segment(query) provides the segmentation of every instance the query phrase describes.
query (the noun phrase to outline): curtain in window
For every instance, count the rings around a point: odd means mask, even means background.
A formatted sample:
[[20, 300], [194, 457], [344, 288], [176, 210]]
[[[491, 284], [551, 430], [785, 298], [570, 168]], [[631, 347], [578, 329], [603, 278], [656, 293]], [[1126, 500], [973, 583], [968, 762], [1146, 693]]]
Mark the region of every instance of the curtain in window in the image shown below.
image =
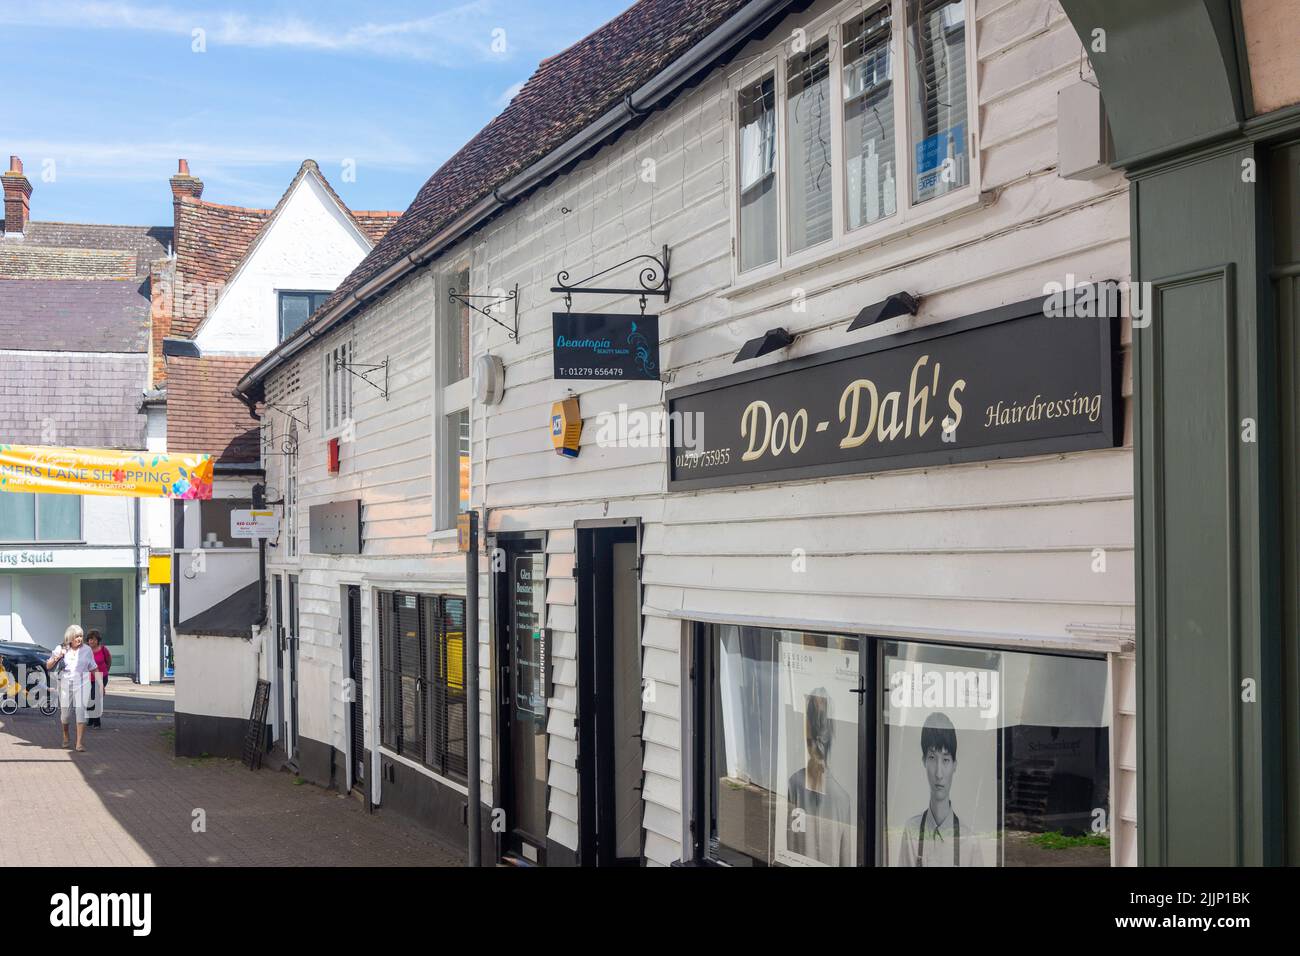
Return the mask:
[[847, 21], [842, 28], [843, 52], [843, 80], [848, 230], [894, 215], [896, 209], [895, 149], [893, 91], [890, 46], [892, 24], [891, 9], [887, 6]]
[[777, 257], [777, 217], [775, 163], [776, 143], [775, 78], [770, 75], [741, 90], [738, 99], [740, 135], [739, 257], [741, 271], [774, 261]]

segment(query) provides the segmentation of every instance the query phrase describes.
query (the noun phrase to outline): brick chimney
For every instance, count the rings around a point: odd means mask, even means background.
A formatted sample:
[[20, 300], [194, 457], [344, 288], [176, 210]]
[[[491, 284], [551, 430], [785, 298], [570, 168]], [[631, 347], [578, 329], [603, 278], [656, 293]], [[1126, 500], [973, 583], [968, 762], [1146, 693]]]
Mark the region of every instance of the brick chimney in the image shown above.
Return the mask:
[[182, 243], [182, 228], [184, 216], [182, 210], [184, 197], [200, 199], [203, 191], [203, 181], [190, 174], [188, 160], [181, 158], [178, 162], [178, 172], [170, 180], [173, 201], [174, 223], [172, 248], [174, 253], [179, 253]]
[[30, 205], [29, 200], [32, 190], [31, 183], [24, 174], [21, 159], [17, 156], [11, 154], [9, 168], [0, 178], [3, 184], [4, 204], [4, 234], [23, 234], [30, 216]]

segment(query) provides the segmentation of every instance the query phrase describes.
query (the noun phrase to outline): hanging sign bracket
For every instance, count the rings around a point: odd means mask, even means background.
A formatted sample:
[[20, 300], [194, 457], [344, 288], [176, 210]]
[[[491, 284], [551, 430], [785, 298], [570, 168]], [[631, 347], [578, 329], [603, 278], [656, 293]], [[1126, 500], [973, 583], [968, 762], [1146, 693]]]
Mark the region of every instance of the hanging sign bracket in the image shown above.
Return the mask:
[[[371, 364], [349, 363], [337, 360], [335, 364], [336, 369], [343, 370], [378, 390], [386, 401], [389, 397], [388, 376], [389, 359], [386, 357], [380, 364]], [[380, 372], [384, 373], [382, 384], [376, 381], [372, 381], [369, 375]]]
[[[670, 259], [670, 249], [665, 243], [659, 257], [644, 253], [570, 284], [568, 270], [563, 270], [557, 274], [557, 285], [549, 291], [564, 294], [566, 309], [571, 311], [573, 294], [635, 295], [639, 297], [641, 313], [645, 314], [648, 296], [661, 296], [665, 304], [669, 301], [671, 282], [669, 269]], [[586, 286], [590, 282], [627, 266], [644, 261], [648, 262], [639, 268], [637, 276], [639, 288], [611, 288]]]
[[[479, 313], [506, 330], [510, 339], [514, 341], [518, 341], [518, 283], [515, 287], [506, 295], [475, 295], [459, 292], [453, 288], [448, 291], [449, 300], [458, 302]], [[492, 309], [510, 302], [513, 310], [513, 326], [506, 324], [492, 314]], [[469, 300], [488, 300], [482, 307]]]

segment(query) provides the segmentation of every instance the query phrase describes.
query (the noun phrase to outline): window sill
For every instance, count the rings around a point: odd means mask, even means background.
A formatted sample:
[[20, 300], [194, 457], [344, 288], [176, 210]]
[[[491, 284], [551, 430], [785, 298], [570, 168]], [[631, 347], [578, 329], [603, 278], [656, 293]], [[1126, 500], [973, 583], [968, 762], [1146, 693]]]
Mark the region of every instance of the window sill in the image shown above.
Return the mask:
[[732, 284], [718, 293], [722, 299], [734, 299], [779, 283], [788, 282], [791, 277], [861, 252], [866, 249], [906, 238], [921, 230], [958, 218], [978, 209], [986, 208], [995, 201], [995, 193], [971, 190], [967, 195], [964, 189], [960, 197], [925, 210], [924, 214], [915, 214], [906, 221], [885, 221], [787, 258], [783, 265], [760, 267], [752, 272], [734, 276]]
[[460, 531], [456, 527], [451, 528], [433, 531], [426, 534], [426, 539], [432, 542], [456, 539]]
[[410, 758], [398, 754], [381, 745], [379, 749], [380, 758], [392, 760], [423, 774], [443, 785], [458, 792], [462, 795], [468, 796], [468, 789], [466, 784], [460, 783], [437, 772]]

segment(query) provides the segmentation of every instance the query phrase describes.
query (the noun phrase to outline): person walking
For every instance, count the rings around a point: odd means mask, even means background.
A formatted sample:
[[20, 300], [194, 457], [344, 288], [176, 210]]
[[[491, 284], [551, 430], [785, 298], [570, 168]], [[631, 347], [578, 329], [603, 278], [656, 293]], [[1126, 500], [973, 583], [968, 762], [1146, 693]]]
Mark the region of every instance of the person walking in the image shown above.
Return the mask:
[[96, 629], [91, 629], [86, 636], [86, 641], [92, 651], [97, 671], [91, 675], [93, 681], [91, 689], [91, 707], [87, 725], [93, 727], [101, 727], [101, 717], [106, 707], [106, 688], [112, 661], [111, 652], [103, 645], [101, 633]]
[[63, 741], [62, 746], [66, 749], [70, 747], [70, 721], [76, 720], [76, 751], [85, 752], [83, 737], [86, 724], [90, 674], [97, 669], [93, 652], [85, 643], [82, 628], [74, 624], [66, 629], [63, 642], [53, 653], [46, 663], [47, 671], [62, 662], [58, 680], [61, 724]]

